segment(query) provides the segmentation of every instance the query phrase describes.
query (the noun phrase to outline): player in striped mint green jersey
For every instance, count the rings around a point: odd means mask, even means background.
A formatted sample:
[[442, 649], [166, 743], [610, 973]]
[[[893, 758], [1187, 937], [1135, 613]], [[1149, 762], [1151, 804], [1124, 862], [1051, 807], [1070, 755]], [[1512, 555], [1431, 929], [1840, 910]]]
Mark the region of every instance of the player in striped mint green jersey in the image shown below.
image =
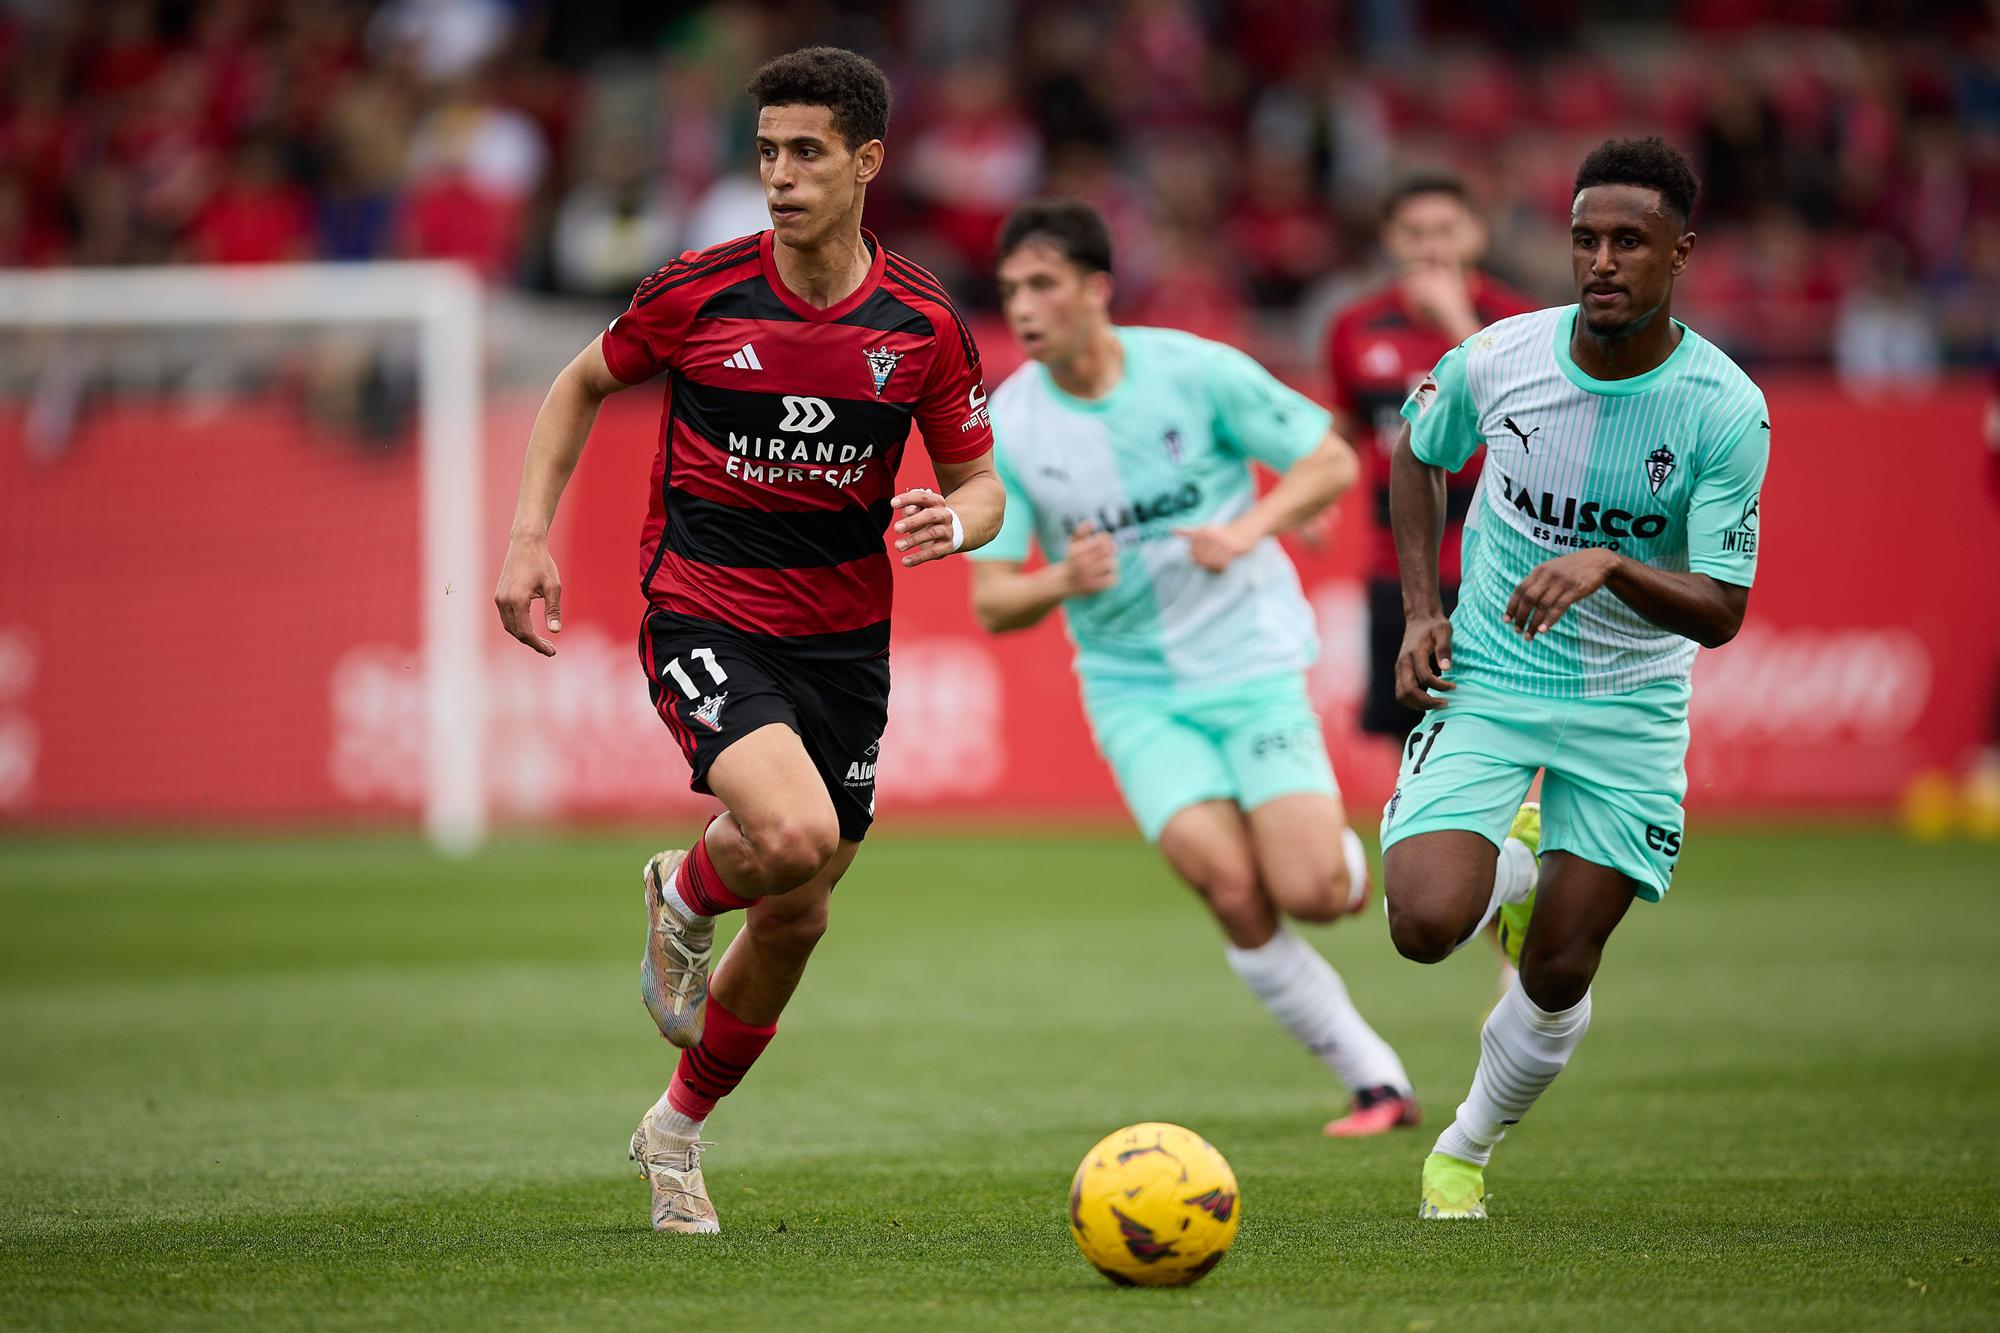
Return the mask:
[[[1397, 666], [1399, 698], [1427, 713], [1407, 741], [1396, 791], [1384, 811], [1385, 889], [1395, 945], [1416, 961], [1440, 961], [1496, 915], [1520, 974], [1487, 1019], [1471, 1091], [1423, 1167], [1421, 1217], [1484, 1217], [1484, 1170], [1493, 1147], [1561, 1071], [1590, 1021], [1590, 985], [1606, 942], [1634, 899], [1660, 901], [1681, 848], [1690, 669], [1698, 646], [1721, 646], [1740, 629], [1755, 569], [1770, 425], [1762, 393], [1726, 355], [1670, 315], [1673, 287], [1694, 251], [1689, 219], [1700, 187], [1687, 157], [1658, 138], [1606, 142], [1584, 159], [1574, 185], [1571, 252], [1579, 303], [1499, 321], [1448, 353], [1403, 408], [1407, 426], [1392, 463], [1391, 511], [1409, 623]], [[1443, 474], [1464, 465], [1482, 443], [1487, 451], [1479, 496], [1466, 522], [1460, 602], [1448, 622], [1438, 606], [1437, 550], [1444, 519]], [[1516, 809], [1538, 771], [1544, 776], [1540, 810]]]
[[[1142, 832], [1207, 904], [1228, 942], [1227, 961], [1278, 1022], [1347, 1085], [1354, 1107], [1324, 1128], [1335, 1138], [1380, 1134], [1419, 1118], [1408, 1077], [1395, 1053], [1361, 1016], [1331, 964], [1285, 920], [1328, 921], [1360, 909], [1368, 886], [1366, 853], [1346, 818], [1302, 674], [1318, 649], [1312, 613], [1274, 534], [1310, 520], [1352, 485], [1359, 465], [1325, 412], [1235, 349], [1181, 332], [1110, 324], [1111, 242], [1102, 217], [1081, 201], [1032, 201], [1015, 210], [1001, 232], [998, 283], [1010, 330], [1030, 359], [990, 397], [996, 460], [1008, 501], [1002, 530], [973, 567], [974, 610], [994, 633], [1028, 627], [1062, 607], [1093, 733]], [[1252, 482], [1253, 459], [1283, 475], [1261, 499]], [[1049, 563], [1025, 567], [1037, 543]]]

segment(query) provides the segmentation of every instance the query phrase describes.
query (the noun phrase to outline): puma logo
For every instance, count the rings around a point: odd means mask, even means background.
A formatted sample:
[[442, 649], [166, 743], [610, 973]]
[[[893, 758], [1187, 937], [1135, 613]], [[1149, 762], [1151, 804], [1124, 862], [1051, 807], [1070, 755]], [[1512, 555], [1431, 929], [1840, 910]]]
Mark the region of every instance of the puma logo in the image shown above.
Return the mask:
[[1530, 453], [1530, 441], [1542, 429], [1538, 426], [1524, 433], [1511, 416], [1503, 418], [1503, 425], [1520, 439], [1525, 454]]

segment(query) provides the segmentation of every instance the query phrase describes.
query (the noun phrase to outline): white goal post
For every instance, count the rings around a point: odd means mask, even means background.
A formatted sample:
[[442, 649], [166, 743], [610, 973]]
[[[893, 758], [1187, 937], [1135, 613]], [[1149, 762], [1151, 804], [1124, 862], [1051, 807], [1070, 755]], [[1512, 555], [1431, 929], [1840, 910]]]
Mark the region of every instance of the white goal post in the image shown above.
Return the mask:
[[426, 727], [423, 823], [430, 842], [444, 854], [463, 855], [481, 844], [488, 824], [483, 758], [485, 698], [481, 644], [489, 612], [482, 537], [482, 298], [478, 282], [468, 271], [447, 262], [391, 262], [363, 264], [302, 264], [0, 271], [0, 327], [52, 329], [412, 323], [418, 329], [418, 410], [421, 560], [417, 578]]

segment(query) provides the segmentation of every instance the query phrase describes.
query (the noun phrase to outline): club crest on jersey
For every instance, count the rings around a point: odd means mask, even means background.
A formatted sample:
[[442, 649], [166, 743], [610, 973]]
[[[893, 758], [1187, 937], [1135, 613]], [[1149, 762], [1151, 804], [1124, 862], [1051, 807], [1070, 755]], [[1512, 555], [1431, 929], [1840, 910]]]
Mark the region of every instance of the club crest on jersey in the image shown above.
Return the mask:
[[700, 705], [690, 710], [691, 719], [714, 732], [720, 732], [720, 715], [727, 698], [727, 691], [704, 697]]
[[1161, 445], [1170, 461], [1179, 465], [1184, 459], [1183, 436], [1177, 429], [1169, 428], [1162, 437]]
[[1668, 447], [1661, 446], [1648, 455], [1644, 465], [1648, 483], [1653, 494], [1658, 494], [1670, 476], [1676, 465], [1676, 456]]
[[875, 392], [879, 396], [903, 357], [903, 352], [892, 350], [886, 344], [876, 349], [863, 351], [870, 369]]

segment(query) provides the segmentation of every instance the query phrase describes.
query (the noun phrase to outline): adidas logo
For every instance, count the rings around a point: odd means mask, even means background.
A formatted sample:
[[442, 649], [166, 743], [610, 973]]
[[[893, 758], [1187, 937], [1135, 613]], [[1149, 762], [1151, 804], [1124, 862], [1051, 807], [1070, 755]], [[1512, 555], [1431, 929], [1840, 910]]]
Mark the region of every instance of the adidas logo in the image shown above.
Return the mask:
[[745, 343], [740, 350], [725, 361], [726, 366], [737, 369], [762, 371], [763, 367], [756, 354], [753, 343]]

